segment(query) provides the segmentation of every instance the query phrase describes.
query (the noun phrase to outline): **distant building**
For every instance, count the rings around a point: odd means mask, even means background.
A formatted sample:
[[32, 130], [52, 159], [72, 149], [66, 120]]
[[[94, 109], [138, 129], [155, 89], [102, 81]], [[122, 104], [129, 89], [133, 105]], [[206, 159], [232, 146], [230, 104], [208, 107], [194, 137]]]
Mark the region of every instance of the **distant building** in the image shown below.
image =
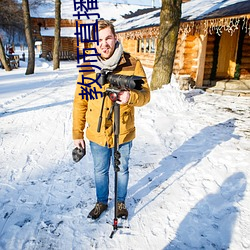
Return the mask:
[[[31, 18], [33, 34], [33, 37], [36, 43], [41, 41], [41, 57], [45, 58], [52, 59], [52, 55], [54, 43], [54, 31], [55, 17], [54, 9], [55, 7], [53, 2], [46, 2], [38, 7], [37, 9], [31, 10]], [[76, 32], [76, 21], [78, 21], [78, 25], [93, 21], [89, 20], [85, 17], [83, 17], [83, 20], [79, 20], [73, 15], [77, 13], [77, 11], [74, 11], [74, 1], [62, 0], [61, 11], [61, 32], [60, 51], [59, 53], [60, 59], [75, 59], [77, 54], [77, 47], [78, 47], [81, 52], [83, 48], [86, 48], [90, 45], [86, 43], [79, 43], [79, 46], [77, 46]], [[100, 16], [100, 18], [109, 19], [114, 21], [119, 18], [123, 15], [135, 11], [139, 8], [143, 8], [143, 6], [127, 4], [117, 4], [105, 2], [101, 2], [97, 5], [100, 8], [90, 13], [97, 12]]]
[[[49, 59], [52, 59], [52, 55], [54, 43], [54, 28], [55, 18], [34, 18], [33, 16], [32, 20], [33, 32], [33, 36], [36, 44], [40, 44], [41, 57]], [[76, 56], [77, 46], [76, 42], [76, 38], [74, 34], [76, 30], [75, 24], [75, 20], [61, 19], [61, 39], [60, 43], [61, 59], [74, 59]], [[81, 47], [85, 46], [82, 43]]]

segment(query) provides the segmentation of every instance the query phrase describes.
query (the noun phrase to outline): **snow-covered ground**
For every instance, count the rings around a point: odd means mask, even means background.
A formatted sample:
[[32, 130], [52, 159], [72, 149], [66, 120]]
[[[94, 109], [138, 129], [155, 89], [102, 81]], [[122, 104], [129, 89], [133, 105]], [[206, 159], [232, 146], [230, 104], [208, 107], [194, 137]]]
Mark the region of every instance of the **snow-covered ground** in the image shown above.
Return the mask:
[[[96, 249], [157, 250], [184, 249], [229, 249], [233, 250], [250, 249], [250, 193], [249, 189], [250, 177], [250, 99], [208, 94], [198, 90], [182, 92], [177, 89], [174, 81], [161, 89], [152, 92], [151, 102], [147, 105], [137, 109], [136, 115], [137, 137], [134, 141], [130, 164], [130, 178], [127, 202], [129, 212], [128, 227], [119, 229], [113, 239], [109, 238], [112, 228], [114, 214], [113, 207], [113, 173], [111, 169], [110, 198], [109, 209], [98, 222], [91, 223], [85, 218], [95, 203], [95, 193], [91, 153], [87, 144], [87, 155], [78, 163], [73, 163], [71, 155], [73, 145], [71, 137], [72, 106], [77, 70], [75, 62], [61, 62], [61, 69], [53, 72], [51, 63], [37, 58], [35, 74], [25, 76], [25, 63], [21, 61], [21, 67], [8, 72], [0, 69], [0, 249], [7, 250], [30, 249], [83, 250]], [[151, 71], [146, 69], [149, 79]]]

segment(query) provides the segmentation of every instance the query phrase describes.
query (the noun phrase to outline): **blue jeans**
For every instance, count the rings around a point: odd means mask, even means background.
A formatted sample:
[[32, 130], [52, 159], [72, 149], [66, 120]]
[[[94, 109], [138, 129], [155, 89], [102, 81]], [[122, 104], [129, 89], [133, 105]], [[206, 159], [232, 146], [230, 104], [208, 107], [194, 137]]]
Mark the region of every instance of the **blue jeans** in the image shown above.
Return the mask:
[[[105, 204], [109, 203], [108, 202], [109, 190], [109, 172], [111, 160], [113, 164], [114, 148], [109, 148], [106, 146], [104, 147], [90, 141], [90, 145], [91, 151], [93, 157], [94, 165], [94, 170], [96, 190], [97, 202], [101, 202]], [[129, 175], [128, 164], [130, 155], [130, 151], [132, 146], [132, 141], [119, 145], [119, 151], [121, 155], [120, 161], [121, 163], [119, 166], [120, 170], [118, 173], [118, 186], [117, 201], [124, 202], [127, 194], [127, 190]]]

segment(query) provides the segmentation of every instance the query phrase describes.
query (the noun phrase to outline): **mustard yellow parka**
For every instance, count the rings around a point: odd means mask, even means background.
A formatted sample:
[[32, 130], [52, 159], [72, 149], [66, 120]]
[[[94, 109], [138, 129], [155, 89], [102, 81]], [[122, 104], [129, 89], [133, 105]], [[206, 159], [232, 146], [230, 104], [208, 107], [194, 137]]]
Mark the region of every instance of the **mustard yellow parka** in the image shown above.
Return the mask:
[[[82, 82], [82, 74], [86, 77], [93, 79], [96, 79], [95, 71], [88, 74], [85, 72], [79, 73], [77, 81], [73, 106], [73, 140], [80, 139], [84, 139], [84, 129], [87, 122], [86, 136], [89, 140], [103, 146], [107, 145], [109, 148], [114, 147], [113, 120], [114, 113], [112, 116], [112, 121], [107, 119], [109, 113], [112, 106], [112, 101], [106, 96], [102, 117], [103, 117], [100, 131], [98, 134], [97, 129], [103, 99], [99, 94], [97, 99], [91, 100], [87, 100], [86, 96], [82, 98], [82, 91], [81, 86], [85, 88], [85, 86], [78, 84]], [[130, 98], [127, 104], [123, 105], [120, 105], [120, 127], [119, 144], [131, 141], [135, 138], [134, 111], [134, 107], [139, 107], [148, 103], [150, 99], [150, 90], [147, 81], [146, 76], [140, 61], [134, 58], [128, 53], [124, 52], [118, 66], [113, 72], [114, 74], [129, 75], [134, 75], [143, 77], [144, 84], [142, 86], [142, 90], [130, 90]], [[97, 83], [92, 83], [91, 90], [95, 87], [97, 91], [105, 92], [109, 85], [110, 84], [104, 84], [101, 89]], [[93, 80], [85, 80], [84, 84], [91, 82]], [[87, 69], [95, 69], [91, 67]], [[85, 70], [88, 68], [82, 68]]]

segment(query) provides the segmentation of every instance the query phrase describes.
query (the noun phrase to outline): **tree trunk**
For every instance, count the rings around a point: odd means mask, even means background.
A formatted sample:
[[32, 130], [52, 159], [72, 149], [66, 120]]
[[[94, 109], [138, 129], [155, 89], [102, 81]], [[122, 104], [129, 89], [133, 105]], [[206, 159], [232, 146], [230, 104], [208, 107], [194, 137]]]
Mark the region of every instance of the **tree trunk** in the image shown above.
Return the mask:
[[60, 31], [61, 13], [61, 0], [55, 0], [55, 26], [54, 41], [53, 58], [53, 70], [60, 68], [59, 47], [60, 49]]
[[11, 71], [11, 69], [7, 62], [5, 53], [3, 44], [2, 43], [1, 36], [0, 39], [0, 59], [1, 63], [6, 71]]
[[25, 75], [33, 74], [34, 73], [35, 63], [35, 56], [34, 43], [32, 35], [32, 31], [30, 17], [29, 5], [29, 1], [27, 0], [22, 0], [22, 6], [24, 18], [25, 34], [28, 47], [28, 63]]
[[153, 71], [151, 84], [150, 85], [152, 90], [156, 89], [161, 88], [163, 84], [167, 84], [170, 83], [174, 60], [179, 28], [181, 13], [181, 6], [182, 0], [162, 0], [162, 5], [160, 17], [160, 27], [157, 48], [155, 61]]

